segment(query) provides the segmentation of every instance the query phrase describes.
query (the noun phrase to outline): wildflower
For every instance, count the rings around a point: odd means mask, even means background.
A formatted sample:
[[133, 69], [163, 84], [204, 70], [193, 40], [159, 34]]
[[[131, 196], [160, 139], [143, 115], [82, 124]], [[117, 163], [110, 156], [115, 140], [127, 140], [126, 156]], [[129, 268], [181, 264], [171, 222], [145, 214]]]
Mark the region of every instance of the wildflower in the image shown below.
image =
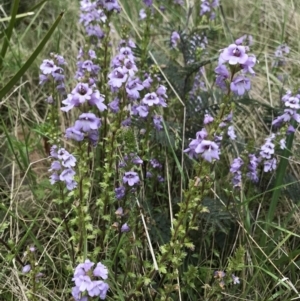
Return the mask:
[[129, 171], [131, 172], [125, 172], [123, 179], [123, 181], [126, 185], [126, 183], [130, 186], [134, 186], [134, 185], [139, 183], [140, 180], [138, 174], [135, 172]]
[[219, 271], [215, 271], [214, 274], [214, 278], [221, 279], [223, 279], [226, 275], [224, 271], [218, 270]]
[[201, 155], [206, 161], [210, 162], [214, 159], [219, 160], [219, 149], [218, 145], [214, 142], [207, 140], [202, 140], [195, 149], [195, 151], [197, 154], [201, 154]]
[[233, 182], [233, 187], [238, 187], [241, 185], [242, 175], [241, 171], [240, 170], [244, 162], [240, 157], [238, 157], [233, 160], [233, 161], [230, 168], [230, 171], [233, 175], [232, 184]]
[[29, 264], [25, 265], [22, 269], [22, 273], [26, 274], [27, 273], [31, 270], [31, 266], [32, 265]]
[[233, 282], [233, 284], [240, 284], [240, 282], [239, 277], [238, 277], [233, 274], [231, 275]]
[[130, 230], [130, 228], [127, 223], [126, 223], [122, 225], [121, 230], [122, 233], [127, 232], [131, 231]]
[[122, 84], [126, 82], [128, 76], [124, 71], [122, 67], [119, 67], [115, 69], [108, 75], [109, 80], [108, 83], [110, 86], [110, 87], [114, 89], [119, 88], [123, 85]]
[[118, 200], [123, 198], [125, 195], [125, 187], [123, 186], [119, 186], [121, 187], [115, 188], [115, 194], [117, 200], [118, 198]]
[[249, 160], [248, 169], [249, 170], [246, 174], [246, 175], [251, 181], [256, 183], [259, 180], [258, 175], [257, 168], [259, 163], [259, 159], [253, 154], [249, 154], [248, 156]]
[[116, 98], [115, 99], [108, 104], [108, 105], [110, 109], [113, 113], [118, 113], [119, 111], [119, 100], [120, 99]]
[[156, 129], [156, 130], [160, 131], [159, 130], [163, 129], [162, 123], [163, 119], [162, 116], [156, 115], [154, 117], [153, 115], [153, 120], [154, 126]]
[[150, 93], [147, 93], [142, 100], [143, 103], [149, 106], [153, 106], [155, 104], [159, 104], [159, 98], [158, 98], [156, 93], [154, 92]]
[[[84, 263], [79, 264], [75, 269], [73, 279], [71, 280], [75, 282], [75, 287], [72, 288], [72, 295], [76, 301], [88, 300], [88, 296], [93, 297], [100, 297], [100, 299], [104, 300], [106, 296], [109, 286], [104, 280], [108, 278], [108, 272], [107, 267], [102, 264], [101, 262], [97, 263], [96, 268], [94, 263], [87, 259]], [[93, 276], [91, 279], [91, 273]], [[92, 268], [93, 269], [92, 273], [91, 272]]]
[[230, 87], [231, 91], [240, 96], [244, 95], [245, 91], [249, 91], [251, 87], [251, 85], [250, 80], [246, 77], [242, 75], [238, 75], [240, 76], [235, 77], [233, 81], [231, 82]]
[[156, 159], [152, 159], [151, 158], [150, 163], [153, 168], [156, 168], [161, 169], [162, 167], [161, 163], [158, 163], [160, 162]]
[[108, 272], [107, 267], [100, 262], [99, 262], [95, 268], [93, 272], [93, 275], [96, 277], [101, 277], [103, 279], [107, 279], [108, 277]]
[[178, 32], [174, 31], [173, 31], [171, 35], [171, 47], [174, 48], [176, 47], [180, 39], [180, 36]]
[[82, 141], [84, 138], [84, 134], [80, 131], [75, 128], [75, 127], [71, 127], [67, 129], [65, 135], [66, 138], [75, 140], [76, 141]]
[[209, 114], [205, 114], [204, 117], [204, 122], [203, 120], [204, 125], [206, 125], [212, 122], [213, 122], [214, 118]]
[[84, 113], [80, 115], [78, 120], [75, 123], [75, 127], [77, 130], [81, 130], [84, 132], [89, 132], [89, 131], [98, 129], [101, 125], [101, 123], [100, 118], [96, 117], [95, 114], [91, 113]]
[[115, 214], [119, 217], [123, 216], [123, 209], [124, 208], [120, 207], [115, 211]]
[[235, 140], [237, 136], [236, 136], [234, 128], [235, 127], [231, 125], [231, 126], [228, 127], [228, 131], [227, 133], [231, 140]]
[[220, 55], [219, 62], [219, 64], [223, 64], [227, 62], [231, 65], [241, 64], [245, 64], [246, 63], [248, 59], [248, 55], [246, 53], [246, 49], [244, 46], [233, 44], [232, 44], [228, 46], [228, 47], [224, 49]]

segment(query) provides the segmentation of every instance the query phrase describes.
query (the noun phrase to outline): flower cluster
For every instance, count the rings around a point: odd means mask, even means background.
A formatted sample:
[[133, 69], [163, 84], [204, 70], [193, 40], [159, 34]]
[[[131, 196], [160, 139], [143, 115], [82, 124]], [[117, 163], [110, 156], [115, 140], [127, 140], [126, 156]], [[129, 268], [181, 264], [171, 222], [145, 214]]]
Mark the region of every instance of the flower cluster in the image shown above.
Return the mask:
[[[122, 233], [126, 233], [130, 231], [130, 228], [127, 222], [123, 223], [121, 227], [119, 227], [119, 222], [116, 222], [112, 225]], [[124, 211], [122, 207], [119, 207], [115, 212], [115, 214], [118, 219], [123, 219], [126, 215], [126, 211], [124, 214]]]
[[[252, 54], [248, 54], [249, 47], [241, 45], [246, 41], [250, 42], [252, 40], [247, 36], [243, 36], [235, 41], [235, 44], [230, 45], [221, 52], [218, 65], [215, 69], [217, 75], [216, 80], [216, 85], [220, 87], [222, 90], [227, 91], [228, 86], [232, 92], [239, 96], [245, 95], [245, 92], [250, 90], [251, 84], [250, 79], [245, 75], [249, 74], [254, 75], [255, 73], [253, 69], [256, 63], [256, 57]], [[230, 68], [230, 72], [225, 65], [228, 64]]]
[[[95, 52], [91, 49], [85, 52], [80, 48], [78, 59], [76, 77], [80, 81], [67, 97], [66, 99], [61, 102], [66, 105], [60, 109], [66, 113], [75, 107], [83, 107], [87, 112], [88, 106], [96, 107], [101, 113], [108, 108], [104, 103], [104, 95], [101, 94], [97, 88], [96, 83], [96, 76], [100, 69], [98, 65], [94, 64], [92, 60], [96, 58]], [[101, 125], [101, 120], [94, 113], [88, 112], [80, 115], [74, 126], [69, 127], [66, 131], [65, 135], [67, 139], [72, 139], [78, 142], [87, 138], [92, 145], [96, 147], [99, 137], [98, 131]]]
[[264, 167], [264, 172], [270, 172], [276, 169], [277, 160], [276, 159], [274, 156], [275, 152], [275, 145], [273, 142], [273, 141], [275, 138], [275, 134], [271, 134], [271, 136], [265, 139], [266, 142], [261, 146], [260, 153], [260, 157], [263, 161]]
[[200, 14], [201, 16], [206, 14], [210, 13], [210, 18], [211, 20], [215, 19], [215, 12], [213, 10], [219, 6], [219, 0], [201, 0], [200, 10]]
[[286, 44], [282, 44], [277, 47], [275, 51], [275, 57], [273, 62], [272, 63], [272, 67], [279, 67], [284, 66], [286, 62], [286, 58], [285, 56], [290, 53], [290, 49]]
[[173, 31], [171, 35], [170, 42], [172, 48], [176, 48], [178, 43], [179, 43], [180, 39], [180, 36], [178, 32], [177, 31]]
[[98, 297], [103, 300], [106, 298], [107, 291], [109, 290], [109, 286], [106, 282], [102, 281], [108, 279], [108, 272], [107, 267], [100, 262], [96, 265], [88, 259], [83, 263], [79, 264], [75, 269], [73, 279], [71, 280], [75, 282], [75, 287], [72, 288], [72, 295], [75, 300], [78, 301], [88, 300], [88, 296], [93, 297]]
[[51, 148], [50, 153], [51, 158], [55, 159], [56, 160], [52, 162], [51, 167], [49, 170], [52, 174], [50, 177], [50, 182], [52, 185], [60, 181], [65, 183], [66, 187], [68, 190], [72, 190], [77, 187], [77, 183], [74, 179], [75, 174], [76, 174], [73, 168], [75, 167], [76, 163], [76, 158], [66, 150], [63, 148], [59, 148], [55, 145], [54, 144]]
[[[223, 289], [225, 288], [225, 282], [224, 280], [226, 276], [226, 273], [224, 271], [220, 270], [214, 272], [214, 277], [218, 282], [220, 287]], [[235, 274], [233, 274], [231, 275], [231, 279], [234, 285], [235, 284], [240, 284], [240, 280], [239, 277], [235, 276]]]
[[207, 131], [203, 128], [202, 130], [197, 132], [196, 135], [196, 139], [194, 139], [189, 143], [189, 147], [188, 148], [184, 150], [190, 157], [191, 158], [197, 158], [199, 154], [205, 160], [211, 163], [213, 159], [219, 160], [219, 147], [217, 143], [206, 139], [208, 135]]
[[105, 34], [100, 25], [102, 23], [107, 23], [107, 12], [113, 11], [120, 12], [121, 9], [117, 1], [118, 0], [97, 0], [99, 1], [81, 0], [80, 3], [80, 10], [81, 12], [79, 21], [84, 25], [86, 32], [88, 36], [97, 40], [102, 40]]
[[244, 161], [239, 157], [237, 158], [235, 158], [232, 163], [230, 169], [230, 171], [233, 175], [232, 184], [233, 182], [233, 187], [240, 187], [242, 178], [242, 173], [240, 169], [244, 163]]
[[[248, 162], [246, 176], [251, 182], [256, 183], [257, 183], [259, 179], [258, 174], [258, 166], [262, 159], [261, 157], [257, 158], [255, 154], [249, 154], [248, 157]], [[232, 183], [234, 188], [239, 188], [241, 187], [242, 177], [242, 173], [241, 169], [244, 164], [245, 163], [243, 159], [239, 157], [238, 157], [233, 160], [233, 161], [230, 168], [230, 172], [233, 174]]]
[[300, 106], [300, 94], [292, 95], [292, 91], [287, 91], [287, 92], [282, 98], [285, 108], [283, 114], [274, 119], [272, 123], [273, 127], [277, 129], [286, 125], [288, 126], [287, 133], [288, 134], [296, 131], [295, 130], [294, 127], [289, 123], [293, 120], [294, 120], [298, 123], [300, 123], [300, 115], [296, 112], [299, 110]]
[[136, 47], [134, 43], [130, 40], [126, 41], [122, 40], [119, 47], [119, 53], [113, 58], [111, 63], [112, 69], [111, 73], [108, 76], [109, 80], [108, 83], [112, 91], [113, 92], [117, 92], [121, 87], [121, 86], [127, 82], [126, 89], [127, 93], [133, 89], [134, 91], [131, 93], [135, 96], [140, 94], [138, 94], [139, 89], [138, 85], [135, 85], [135, 78], [134, 76], [137, 71], [137, 67], [135, 61], [135, 57], [131, 49]]
[[[57, 54], [51, 53], [50, 55], [52, 59], [48, 59], [44, 60], [43, 61], [40, 67], [41, 73], [39, 76], [39, 84], [44, 85], [45, 83], [52, 82], [56, 85], [56, 89], [60, 94], [64, 94], [65, 92], [65, 87], [64, 80], [65, 78], [64, 73], [64, 69], [61, 67], [67, 64], [62, 56]], [[47, 100], [48, 103], [51, 104], [53, 103], [53, 97], [49, 96]]]

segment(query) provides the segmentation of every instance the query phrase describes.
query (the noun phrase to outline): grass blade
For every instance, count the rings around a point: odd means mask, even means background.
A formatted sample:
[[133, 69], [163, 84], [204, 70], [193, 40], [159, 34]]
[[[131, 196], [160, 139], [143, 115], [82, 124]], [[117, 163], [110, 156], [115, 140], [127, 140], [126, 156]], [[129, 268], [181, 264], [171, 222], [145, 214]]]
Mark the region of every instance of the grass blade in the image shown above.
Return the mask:
[[13, 87], [24, 74], [27, 70], [30, 67], [44, 47], [49, 40], [62, 18], [64, 14], [64, 12], [62, 12], [58, 17], [43, 39], [29, 58], [26, 62], [22, 67], [14, 76], [0, 91], [0, 99], [2, 99]]

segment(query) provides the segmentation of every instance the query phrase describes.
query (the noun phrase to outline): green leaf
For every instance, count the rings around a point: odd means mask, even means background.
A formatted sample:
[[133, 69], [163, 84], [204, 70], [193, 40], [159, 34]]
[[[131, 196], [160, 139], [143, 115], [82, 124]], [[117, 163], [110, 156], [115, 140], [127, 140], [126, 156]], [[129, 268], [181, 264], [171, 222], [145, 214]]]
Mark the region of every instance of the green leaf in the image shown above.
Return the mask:
[[2, 69], [3, 63], [9, 44], [12, 34], [15, 23], [16, 18], [19, 6], [19, 4], [20, 0], [15, 0], [13, 3], [11, 11], [11, 15], [10, 20], [5, 36], [0, 54], [0, 70]]
[[22, 67], [14, 76], [0, 91], [0, 99], [2, 99], [13, 87], [18, 81], [25, 73], [35, 60], [46, 44], [49, 40], [62, 18], [64, 14], [64, 12], [62, 12], [58, 17], [43, 39], [29, 58], [26, 62]]

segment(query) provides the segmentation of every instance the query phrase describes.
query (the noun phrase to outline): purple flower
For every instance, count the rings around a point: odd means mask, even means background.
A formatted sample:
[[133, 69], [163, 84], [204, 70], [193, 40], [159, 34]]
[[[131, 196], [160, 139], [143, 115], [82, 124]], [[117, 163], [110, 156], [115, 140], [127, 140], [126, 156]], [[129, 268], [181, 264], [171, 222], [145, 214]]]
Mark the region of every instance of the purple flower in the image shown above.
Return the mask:
[[123, 181], [126, 185], [126, 183], [130, 186], [132, 186], [139, 183], [140, 180], [138, 174], [135, 172], [129, 171], [131, 172], [125, 172], [123, 179]]
[[239, 157], [237, 158], [235, 158], [232, 163], [230, 168], [230, 172], [233, 173], [234, 173], [240, 170], [241, 166], [244, 164], [243, 160]]
[[246, 63], [248, 59], [248, 55], [246, 53], [246, 49], [244, 46], [233, 44], [232, 44], [225, 48], [220, 55], [219, 60], [219, 64], [223, 64], [228, 62], [231, 65], [241, 64], [241, 65]]
[[27, 273], [31, 270], [31, 266], [32, 265], [29, 264], [25, 265], [22, 269], [22, 273], [26, 274]]
[[163, 129], [162, 123], [163, 119], [162, 116], [156, 115], [154, 117], [153, 115], [153, 120], [154, 126], [156, 129], [156, 130], [160, 131], [159, 130]]
[[119, 99], [117, 98], [116, 97], [113, 101], [108, 104], [108, 105], [110, 109], [113, 113], [118, 113], [119, 111]]
[[273, 159], [265, 160], [264, 163], [264, 172], [270, 172], [275, 170], [276, 168], [277, 161], [276, 158], [271, 158]]
[[153, 106], [155, 104], [159, 104], [160, 102], [160, 101], [156, 93], [154, 92], [150, 93], [147, 93], [142, 100], [143, 103], [149, 106]]
[[131, 231], [130, 230], [130, 228], [127, 223], [126, 223], [122, 225], [121, 230], [122, 233], [127, 232]]
[[99, 262], [95, 268], [93, 272], [93, 275], [96, 277], [100, 277], [105, 280], [106, 279], [108, 278], [108, 272], [107, 267], [100, 262]]
[[122, 84], [126, 82], [128, 75], [126, 74], [125, 73], [122, 67], [119, 67], [115, 69], [108, 75], [109, 80], [108, 83], [111, 87], [117, 89], [115, 88], [119, 88], [123, 85]]
[[131, 79], [127, 82], [126, 87], [126, 91], [129, 98], [135, 100], [139, 98], [140, 96], [139, 90], [140, 91], [144, 89], [144, 86], [141, 84], [139, 79], [137, 78], [134, 79]]
[[249, 159], [248, 170], [249, 170], [246, 175], [252, 182], [257, 183], [259, 180], [257, 169], [259, 163], [259, 159], [253, 154], [249, 154]]
[[47, 171], [57, 171], [61, 169], [61, 165], [60, 161], [53, 161], [51, 164], [51, 168]]
[[148, 107], [144, 105], [139, 105], [141, 106], [138, 106], [135, 108], [139, 116], [144, 118], [148, 116], [149, 112], [148, 110], [150, 109]]
[[100, 299], [105, 299], [107, 292], [109, 288], [108, 284], [101, 280], [98, 280], [97, 277], [99, 277], [103, 279], [107, 279], [108, 275], [108, 271], [106, 266], [104, 266], [100, 261], [97, 265], [92, 272], [93, 276], [92, 280], [90, 276], [91, 275], [90, 270], [94, 267], [94, 263], [87, 259], [84, 263], [79, 264], [75, 269], [74, 276], [72, 281], [74, 281], [76, 286], [72, 288], [72, 295], [75, 300], [82, 301], [88, 301], [88, 296], [93, 297], [100, 297]]
[[94, 90], [92, 96], [91, 94], [91, 98], [88, 101], [89, 105], [94, 106], [96, 106], [100, 112], [101, 112], [107, 109], [107, 106], [103, 103], [104, 101], [104, 95], [100, 94], [101, 93], [97, 90]]
[[253, 69], [254, 65], [255, 67], [256, 62], [256, 58], [255, 56], [250, 54], [249, 56], [248, 54], [248, 58], [244, 65], [243, 63], [241, 66], [244, 72], [247, 73], [247, 72], [251, 74], [251, 75], [255, 75], [255, 73]]
[[75, 123], [75, 128], [80, 131], [81, 130], [84, 132], [88, 132], [92, 130], [97, 130], [101, 125], [101, 123], [100, 118], [96, 117], [95, 114], [91, 113], [84, 113], [80, 115], [78, 120]]
[[223, 90], [227, 90], [226, 80], [227, 78], [228, 80], [230, 75], [228, 70], [225, 65], [218, 65], [215, 69], [215, 73], [217, 74], [216, 81], [216, 85]]
[[143, 0], [144, 4], [149, 7], [152, 6], [153, 2], [153, 0]]
[[205, 114], [204, 117], [204, 122], [203, 120], [204, 125], [206, 125], [212, 122], [213, 122], [214, 118], [209, 114]]
[[218, 270], [219, 271], [215, 271], [214, 274], [214, 278], [222, 279], [223, 278], [227, 275], [226, 274], [224, 271]]
[[299, 103], [299, 99], [298, 97], [294, 97], [292, 96], [288, 98], [289, 99], [285, 101], [285, 106], [292, 109], [298, 110], [300, 107]]
[[232, 163], [230, 168], [230, 172], [233, 173], [233, 180], [232, 178], [233, 187], [240, 187], [242, 178], [242, 174], [240, 170], [244, 162], [240, 157], [236, 158], [235, 158]]
[[152, 159], [151, 158], [150, 163], [153, 168], [156, 168], [161, 169], [162, 168], [162, 164], [160, 163], [159, 162], [157, 159]]
[[75, 128], [76, 127], [71, 127], [66, 130], [66, 132], [65, 137], [69, 139], [72, 139], [76, 141], [82, 141], [84, 138], [84, 134], [80, 131]]
[[74, 181], [73, 180], [73, 178], [75, 174], [75, 171], [73, 169], [69, 168], [68, 168], [64, 170], [63, 170], [59, 177], [61, 181], [67, 182], [66, 183]]
[[145, 13], [145, 9], [141, 9], [139, 12], [140, 21], [141, 20], [142, 20], [146, 18], [147, 16], [146, 11]]
[[121, 122], [121, 125], [125, 127], [127, 127], [131, 125], [131, 118], [130, 117], [126, 119]]
[[249, 79], [247, 77], [240, 75], [236, 77], [235, 77], [233, 81], [231, 82], [230, 87], [231, 91], [240, 96], [244, 95], [245, 91], [249, 91], [251, 87], [251, 83]]
[[236, 136], [234, 128], [235, 127], [231, 125], [231, 126], [228, 127], [228, 131], [227, 133], [231, 140], [235, 140], [237, 136]]
[[71, 154], [69, 154], [69, 156], [63, 159], [65, 160], [62, 161], [62, 165], [67, 168], [70, 168], [75, 166], [76, 165], [76, 161], [77, 161], [75, 157]]
[[274, 154], [275, 150], [274, 151], [275, 146], [273, 142], [271, 141], [276, 137], [273, 135], [269, 138], [265, 139], [266, 142], [265, 143], [261, 148], [260, 155], [261, 157], [267, 159], [271, 159], [271, 156]]
[[171, 47], [174, 48], [176, 47], [178, 42], [180, 39], [180, 35], [177, 33], [179, 32], [173, 31], [171, 35]]
[[214, 142], [207, 140], [202, 140], [195, 149], [195, 151], [197, 154], [201, 154], [202, 158], [204, 158], [206, 161], [211, 162], [213, 158], [214, 159], [219, 160], [219, 149], [218, 145]]
[[121, 199], [125, 196], [125, 187], [123, 186], [119, 186], [121, 187], [115, 188], [115, 193], [116, 199], [120, 200]]
[[119, 12], [121, 11], [121, 7], [119, 5], [117, 0], [100, 0], [97, 2], [101, 5], [103, 5], [104, 9], [107, 9], [105, 10], [109, 11], [116, 10], [114, 11]]
[[50, 181], [51, 185], [53, 185], [60, 180], [59, 175], [57, 173], [53, 173], [50, 177]]
[[54, 72], [57, 67], [54, 62], [55, 61], [51, 60], [45, 59], [47, 60], [43, 60], [43, 62], [40, 67], [40, 69], [44, 75], [52, 74], [52, 72]]
[[233, 282], [233, 284], [240, 284], [240, 282], [239, 277], [238, 277], [233, 274], [231, 275]]

